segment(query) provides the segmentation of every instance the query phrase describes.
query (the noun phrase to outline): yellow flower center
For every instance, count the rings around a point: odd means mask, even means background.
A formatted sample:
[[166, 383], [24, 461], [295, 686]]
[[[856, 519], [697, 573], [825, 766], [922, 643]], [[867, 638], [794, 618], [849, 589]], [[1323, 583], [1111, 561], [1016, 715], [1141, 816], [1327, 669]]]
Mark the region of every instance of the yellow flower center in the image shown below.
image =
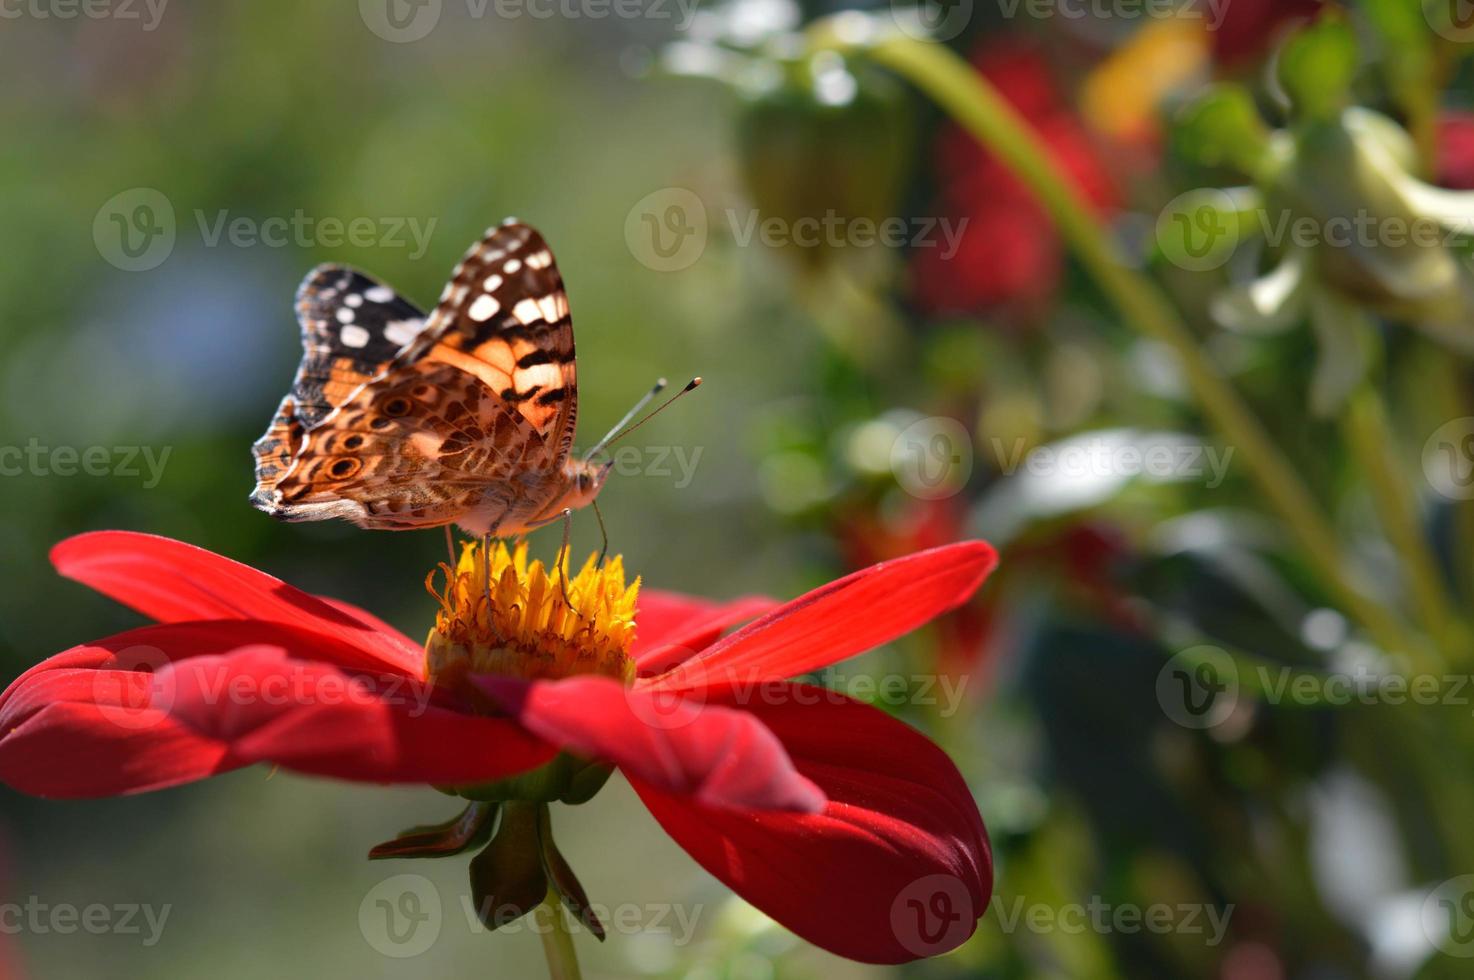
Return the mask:
[[[435, 571], [427, 577], [426, 587], [441, 605], [426, 645], [428, 677], [445, 680], [466, 673], [507, 675], [528, 679], [553, 679], [584, 674], [611, 676], [627, 683], [634, 679], [635, 665], [628, 651], [635, 635], [635, 608], [640, 579], [627, 585], [620, 555], [600, 566], [592, 553], [577, 575], [569, 575], [566, 554], [560, 555], [559, 565], [550, 571], [541, 561], [528, 562], [525, 542], [510, 550], [498, 541], [488, 552], [478, 544], [464, 545], [456, 569], [439, 565], [447, 581], [444, 594], [434, 589]], [[488, 598], [487, 559], [490, 563], [490, 602]]]

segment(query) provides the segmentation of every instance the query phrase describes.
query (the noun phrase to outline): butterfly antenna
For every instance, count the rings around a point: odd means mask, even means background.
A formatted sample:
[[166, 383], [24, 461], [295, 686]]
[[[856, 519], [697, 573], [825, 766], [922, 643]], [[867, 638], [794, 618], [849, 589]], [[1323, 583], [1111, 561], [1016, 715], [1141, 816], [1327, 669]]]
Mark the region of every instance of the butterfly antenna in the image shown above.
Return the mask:
[[626, 413], [599, 441], [585, 456], [585, 460], [591, 458], [609, 444], [618, 434], [621, 429], [627, 424], [657, 395], [668, 386], [667, 380], [663, 377], [658, 379], [654, 386], [633, 405]]
[[629, 420], [666, 386], [666, 379], [661, 379], [619, 423], [585, 455], [584, 460], [588, 460], [617, 441], [624, 438], [657, 416], [682, 396], [700, 386], [703, 380], [700, 376], [694, 378], [677, 393], [637, 422], [627, 428], [623, 428]]

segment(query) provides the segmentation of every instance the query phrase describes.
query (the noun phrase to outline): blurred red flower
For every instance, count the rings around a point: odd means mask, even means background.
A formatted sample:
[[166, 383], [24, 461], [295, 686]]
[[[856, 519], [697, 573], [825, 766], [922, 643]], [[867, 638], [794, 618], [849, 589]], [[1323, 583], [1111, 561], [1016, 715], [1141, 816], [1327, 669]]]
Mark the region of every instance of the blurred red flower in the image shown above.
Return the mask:
[[1438, 145], [1436, 179], [1438, 184], [1451, 189], [1464, 190], [1474, 190], [1474, 113], [1447, 111], [1439, 118], [1437, 130]]
[[1326, 6], [1324, 0], [1232, 0], [1221, 7], [1219, 23], [1208, 23], [1214, 60], [1225, 67], [1235, 67], [1265, 54], [1279, 35], [1279, 29], [1295, 20], [1314, 18]]
[[[940, 246], [916, 250], [912, 265], [914, 294], [921, 307], [932, 314], [966, 313], [997, 304], [1038, 305], [1055, 291], [1061, 273], [1062, 245], [1048, 215], [1025, 186], [1000, 160], [954, 124], [946, 127], [936, 141], [936, 165], [941, 194], [938, 212], [962, 224], [955, 255]], [[1062, 98], [1038, 49], [1012, 39], [986, 43], [971, 59], [976, 68], [1032, 127], [1089, 201], [1103, 212], [1119, 206], [1115, 185], [1088, 131]]]
[[[840, 955], [867, 962], [898, 963], [950, 949], [971, 935], [992, 894], [991, 852], [976, 804], [952, 761], [925, 737], [874, 707], [790, 680], [892, 640], [967, 600], [992, 570], [997, 556], [986, 542], [963, 542], [874, 565], [784, 604], [754, 597], [723, 604], [650, 589], [639, 594], [634, 682], [592, 674], [545, 681], [479, 674], [479, 702], [452, 685], [430, 683], [422, 647], [361, 608], [303, 593], [267, 574], [179, 541], [127, 532], [99, 532], [68, 539], [52, 550], [57, 569], [158, 622], [57, 654], [25, 673], [0, 694], [0, 781], [41, 797], [93, 797], [161, 789], [263, 761], [310, 774], [381, 783], [478, 784], [533, 770], [563, 751], [618, 766], [664, 829], [707, 870], [804, 939]], [[934, 910], [939, 887], [950, 915], [942, 934], [914, 920]], [[725, 637], [723, 631], [755, 615], [759, 618]]]

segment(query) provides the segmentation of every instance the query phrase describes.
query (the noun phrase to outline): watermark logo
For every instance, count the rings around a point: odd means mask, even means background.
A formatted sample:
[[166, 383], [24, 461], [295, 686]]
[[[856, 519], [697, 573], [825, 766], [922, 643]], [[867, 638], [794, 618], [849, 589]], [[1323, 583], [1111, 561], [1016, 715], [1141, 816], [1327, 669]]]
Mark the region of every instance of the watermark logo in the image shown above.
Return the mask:
[[651, 652], [662, 663], [675, 663], [676, 667], [662, 675], [660, 686], [634, 687], [628, 686], [624, 689], [626, 702], [633, 716], [650, 728], [660, 730], [676, 730], [687, 727], [699, 719], [705, 706], [705, 686], [700, 680], [688, 690], [680, 690], [686, 671], [685, 664], [698, 651], [674, 646], [658, 651]]
[[[290, 214], [261, 217], [232, 214], [227, 208], [209, 212], [198, 207], [190, 213], [202, 247], [268, 248], [377, 248], [405, 250], [412, 261], [426, 254], [438, 219], [407, 216], [314, 216], [299, 208]], [[99, 211], [94, 220], [94, 241], [100, 254], [113, 266], [131, 272], [149, 271], [163, 263], [174, 250], [179, 231], [173, 205], [164, 194], [151, 188], [134, 188], [114, 196]]]
[[114, 652], [111, 664], [92, 672], [92, 696], [101, 716], [122, 729], [140, 731], [158, 724], [167, 714], [174, 701], [176, 687], [173, 673], [159, 674], [171, 661], [161, 649], [146, 645], [136, 645]]
[[442, 0], [359, 0], [360, 17], [371, 32], [390, 43], [407, 43], [423, 39], [438, 25], [442, 11]]
[[893, 933], [902, 946], [917, 957], [929, 957], [954, 949], [971, 935], [977, 918], [971, 894], [964, 882], [956, 876], [938, 873], [910, 882], [895, 898], [889, 911]]
[[1239, 231], [1236, 214], [1238, 206], [1230, 194], [1220, 189], [1205, 188], [1191, 190], [1177, 196], [1164, 207], [1156, 222], [1156, 238], [1159, 249], [1170, 263], [1191, 271], [1205, 271], [1218, 268], [1227, 262], [1239, 244]]
[[163, 193], [153, 188], [137, 187], [120, 192], [104, 203], [95, 216], [93, 226], [94, 243], [104, 259], [123, 271], [138, 272], [151, 270], [163, 263], [172, 252], [176, 238], [176, 225], [173, 205]]
[[79, 17], [90, 20], [139, 21], [144, 32], [153, 32], [160, 25], [169, 0], [0, 0], [0, 20], [14, 20], [25, 18], [40, 20], [73, 20]]
[[909, 494], [920, 499], [941, 499], [955, 495], [964, 487], [972, 471], [974, 460], [971, 439], [967, 431], [957, 420], [946, 417], [929, 417], [914, 422], [899, 433], [891, 445], [890, 466], [897, 483]]
[[25, 445], [0, 445], [0, 477], [17, 477], [24, 476], [69, 478], [79, 476], [141, 479], [143, 489], [153, 489], [160, 484], [173, 447], [131, 446], [50, 446], [41, 442], [38, 437], [31, 437]]
[[688, 268], [700, 258], [706, 246], [708, 234], [708, 218], [704, 203], [698, 195], [686, 188], [670, 187], [655, 191], [641, 199], [627, 214], [624, 231], [626, 243], [632, 255], [646, 267], [659, 272], [674, 272]]
[[443, 922], [441, 897], [434, 883], [420, 874], [406, 873], [387, 878], [373, 887], [361, 902], [358, 915], [360, 931], [370, 946], [383, 955], [398, 959], [411, 958], [425, 953], [439, 938]]
[[12, 902], [0, 903], [0, 935], [14, 935], [25, 933], [32, 935], [73, 935], [80, 932], [92, 935], [140, 936], [143, 947], [152, 948], [159, 942], [173, 908], [171, 904], [156, 906], [147, 903], [89, 904], [81, 907], [67, 903], [51, 904], [31, 895], [24, 903]]
[[1444, 881], [1427, 896], [1421, 910], [1421, 921], [1425, 934], [1432, 944], [1446, 954], [1461, 958], [1474, 957], [1474, 874], [1467, 874]]
[[918, 40], [948, 41], [960, 35], [972, 21], [974, 13], [974, 0], [891, 0], [890, 7], [891, 18], [901, 32]]
[[1225, 937], [1235, 906], [1231, 904], [1221, 907], [1198, 903], [1155, 903], [1145, 906], [1132, 903], [1113, 903], [1096, 894], [1084, 902], [1067, 903], [1060, 905], [1026, 901], [1022, 895], [1007, 901], [997, 897], [991, 906], [1002, 932], [1012, 934], [1022, 929], [1032, 933], [1058, 933], [1076, 935], [1091, 932], [1100, 935], [1149, 933], [1205, 936], [1204, 945], [1216, 948]]
[[1169, 718], [1183, 727], [1195, 729], [1213, 728], [1227, 720], [1237, 705], [1239, 693], [1238, 667], [1223, 649], [1208, 645], [1204, 645], [1183, 650], [1168, 659], [1159, 672], [1156, 683], [1156, 694], [1160, 705]]
[[1423, 0], [1423, 12], [1429, 26], [1442, 37], [1456, 43], [1468, 43], [1474, 40], [1474, 0]]
[[1452, 500], [1474, 500], [1474, 417], [1462, 417], [1447, 422], [1434, 431], [1425, 444], [1422, 457], [1425, 478], [1440, 495]]

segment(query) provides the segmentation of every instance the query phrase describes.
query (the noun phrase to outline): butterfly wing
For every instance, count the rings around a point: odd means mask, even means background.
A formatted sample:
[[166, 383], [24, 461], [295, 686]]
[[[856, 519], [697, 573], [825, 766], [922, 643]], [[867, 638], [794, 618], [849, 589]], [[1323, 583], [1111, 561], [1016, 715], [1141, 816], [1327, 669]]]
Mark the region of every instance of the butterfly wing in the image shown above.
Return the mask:
[[462, 520], [474, 509], [489, 527], [513, 509], [522, 495], [520, 477], [544, 451], [541, 440], [520, 415], [473, 376], [448, 364], [423, 360], [360, 389], [316, 427], [303, 431], [293, 448], [290, 469], [275, 486], [268, 511], [282, 520], [301, 521], [341, 517], [368, 529], [403, 529], [438, 526]]
[[407, 354], [449, 364], [477, 377], [532, 425], [549, 453], [543, 464], [549, 471], [560, 471], [573, 442], [577, 411], [577, 389], [575, 347], [568, 301], [561, 275], [544, 237], [529, 225], [511, 220], [489, 230], [457, 266], [421, 336]]
[[254, 445], [256, 485], [251, 498], [260, 508], [274, 500], [278, 483], [289, 472], [305, 432], [364, 385], [383, 375], [398, 352], [424, 328], [424, 314], [390, 288], [363, 274], [337, 265], [322, 265], [310, 272], [298, 289], [296, 302], [304, 354], [288, 395], [282, 401], [266, 433]]
[[258, 508], [287, 521], [341, 517], [368, 528], [428, 527], [459, 521], [475, 507], [479, 526], [495, 526], [508, 514], [538, 511], [552, 494], [572, 441], [577, 399], [572, 331], [560, 274], [542, 237], [528, 226], [512, 222], [490, 230], [459, 265], [430, 318], [369, 277], [334, 266], [315, 270], [298, 293], [305, 356], [295, 381], [266, 434], [256, 443], [257, 485], [251, 499]]

